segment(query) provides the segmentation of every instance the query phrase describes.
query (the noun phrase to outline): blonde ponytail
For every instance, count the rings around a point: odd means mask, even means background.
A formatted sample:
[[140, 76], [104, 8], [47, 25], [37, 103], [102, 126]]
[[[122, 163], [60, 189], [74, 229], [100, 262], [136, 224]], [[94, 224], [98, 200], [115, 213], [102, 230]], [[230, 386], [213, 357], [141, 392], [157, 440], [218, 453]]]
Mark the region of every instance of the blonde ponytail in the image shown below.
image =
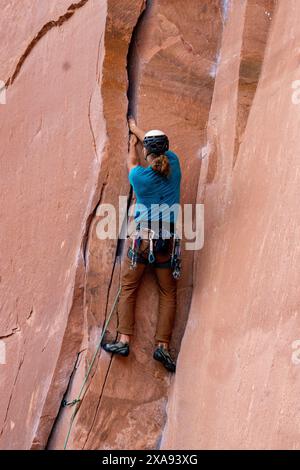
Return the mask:
[[152, 169], [157, 172], [161, 175], [165, 177], [168, 177], [170, 172], [170, 166], [168, 157], [165, 155], [159, 155], [161, 156], [156, 156], [153, 160], [152, 164], [151, 165]]

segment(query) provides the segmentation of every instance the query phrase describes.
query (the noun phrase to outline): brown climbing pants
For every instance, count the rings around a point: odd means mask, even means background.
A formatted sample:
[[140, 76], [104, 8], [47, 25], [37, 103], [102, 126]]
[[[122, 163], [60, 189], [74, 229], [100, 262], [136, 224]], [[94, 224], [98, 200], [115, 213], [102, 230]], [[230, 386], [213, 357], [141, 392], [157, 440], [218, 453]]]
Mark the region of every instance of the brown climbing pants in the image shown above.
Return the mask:
[[[147, 264], [138, 263], [135, 270], [130, 269], [131, 260], [126, 255], [122, 268], [121, 289], [121, 293], [119, 301], [118, 310], [119, 322], [117, 332], [128, 335], [133, 335], [135, 318], [134, 313], [136, 298], [139, 286]], [[170, 341], [176, 310], [176, 281], [173, 277], [171, 267], [154, 267], [155, 272], [159, 290], [159, 310], [155, 336], [155, 340], [168, 343]], [[164, 263], [170, 259], [170, 253], [165, 254], [155, 253], [156, 263]], [[171, 247], [171, 241], [169, 243]]]

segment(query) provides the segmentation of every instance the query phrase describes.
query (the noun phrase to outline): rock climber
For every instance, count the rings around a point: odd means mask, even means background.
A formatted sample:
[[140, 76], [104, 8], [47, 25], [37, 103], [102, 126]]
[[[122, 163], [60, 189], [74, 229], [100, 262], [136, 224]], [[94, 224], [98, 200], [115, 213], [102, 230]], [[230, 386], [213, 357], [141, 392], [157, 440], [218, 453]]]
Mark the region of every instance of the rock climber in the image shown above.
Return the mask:
[[[146, 267], [149, 263], [153, 265], [158, 283], [159, 293], [159, 310], [155, 338], [156, 343], [153, 358], [162, 363], [168, 371], [175, 372], [176, 364], [169, 353], [169, 346], [176, 310], [176, 280], [174, 274], [172, 262], [172, 253], [174, 253], [175, 227], [177, 215], [175, 211], [164, 210], [179, 204], [180, 194], [181, 171], [179, 160], [176, 154], [169, 150], [169, 140], [163, 131], [153, 130], [146, 133], [138, 127], [134, 118], [129, 116], [128, 123], [131, 132], [127, 165], [129, 173], [129, 180], [133, 188], [136, 198], [135, 213], [134, 217], [136, 226], [135, 238], [131, 239], [128, 247], [127, 256], [122, 266], [121, 291], [118, 307], [118, 324], [117, 331], [120, 337], [114, 342], [105, 342], [101, 345], [106, 351], [128, 357], [130, 340], [134, 330], [134, 312], [136, 297], [141, 280]], [[138, 141], [143, 143], [143, 153], [147, 166], [141, 166], [137, 148]], [[157, 212], [153, 207], [164, 208]], [[155, 227], [153, 232], [153, 222]]]

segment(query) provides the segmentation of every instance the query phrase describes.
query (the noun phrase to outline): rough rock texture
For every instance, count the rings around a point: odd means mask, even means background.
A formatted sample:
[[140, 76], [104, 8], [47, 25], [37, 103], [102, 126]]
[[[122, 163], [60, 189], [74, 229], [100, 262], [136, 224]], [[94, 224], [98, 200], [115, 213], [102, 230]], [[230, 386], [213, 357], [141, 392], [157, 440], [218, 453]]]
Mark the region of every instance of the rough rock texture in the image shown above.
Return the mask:
[[[74, 407], [61, 408], [62, 398], [73, 400], [78, 394], [119, 286], [122, 251], [116, 240], [98, 240], [99, 204], [118, 204], [118, 195], [130, 195], [125, 162], [128, 138], [126, 111], [131, 110], [144, 128], [162, 128], [169, 134], [173, 149], [180, 155], [183, 170], [182, 203], [205, 202], [205, 247], [201, 253], [185, 252], [183, 275], [178, 286], [178, 313], [172, 343], [173, 354], [178, 355], [178, 370], [174, 379], [151, 359], [158, 302], [153, 275], [148, 271], [138, 299], [136, 332], [129, 358], [118, 358], [99, 352], [68, 439], [68, 449], [239, 448], [299, 448], [299, 370], [292, 356], [299, 323], [298, 294], [299, 236], [297, 134], [300, 116], [298, 106], [292, 104], [292, 82], [299, 79], [299, 30], [300, 6], [298, 0], [151, 0], [133, 0], [27, 1], [20, 10], [17, 0], [10, 0], [2, 10], [1, 29], [0, 79], [7, 84], [7, 104], [1, 107], [2, 212], [0, 292], [1, 296], [0, 339], [5, 341], [7, 365], [1, 365], [0, 449], [63, 449]], [[118, 314], [114, 314], [107, 335], [114, 337]]]
[[[100, 166], [100, 152], [105, 140], [105, 123], [101, 113], [102, 101], [99, 91], [100, 58], [99, 47], [105, 24], [105, 3], [81, 1], [72, 5], [65, 1], [36, 3], [28, 2], [21, 11], [17, 0], [6, 3], [1, 21], [2, 49], [0, 67], [0, 78], [8, 84], [6, 105], [1, 106], [1, 185], [3, 201], [1, 212], [2, 229], [0, 239], [2, 260], [1, 267], [1, 307], [0, 334], [7, 346], [7, 364], [1, 366], [0, 448], [29, 448], [36, 434], [44, 446], [51, 428], [72, 368], [81, 344], [83, 316], [82, 309], [69, 313], [75, 296], [75, 275], [82, 261], [80, 248], [97, 185]], [[18, 33], [14, 29], [18, 24], [23, 24]], [[96, 139], [99, 155], [93, 146]], [[63, 342], [66, 335], [69, 343]]]
[[[204, 142], [204, 130], [208, 117], [213, 89], [213, 78], [210, 73], [214, 63], [222, 26], [219, 2], [205, 2], [202, 9], [190, 0], [188, 11], [184, 11], [181, 1], [171, 4], [164, 2], [148, 2], [147, 8], [137, 23], [129, 48], [127, 43], [118, 48], [118, 53], [126, 46], [128, 50], [129, 96], [129, 108], [139, 119], [140, 126], [147, 128], [159, 127], [166, 129], [187, 170], [183, 177], [193, 176], [193, 184], [184, 183], [183, 200], [192, 203], [196, 198], [197, 180], [200, 168], [199, 151]], [[102, 351], [93, 377], [76, 418], [67, 448], [99, 449], [104, 448], [157, 448], [165, 420], [165, 410], [170, 378], [163, 368], [152, 360], [158, 303], [155, 281], [151, 272], [148, 272], [139, 294], [136, 315], [136, 331], [130, 356], [126, 359], [116, 357], [112, 359]], [[108, 23], [106, 28], [103, 90], [104, 94], [104, 112], [107, 124], [108, 138], [116, 159], [113, 173], [109, 173], [101, 202], [112, 202], [120, 193], [120, 188], [114, 183], [122, 180], [116, 176], [116, 170], [123, 165], [127, 148], [125, 121], [128, 103], [120, 113], [120, 99], [115, 89], [111, 90], [111, 76], [124, 74], [126, 55], [115, 57], [118, 42], [124, 37], [124, 29], [128, 20], [112, 1], [108, 3]], [[91, 227], [88, 245], [88, 270], [86, 280], [86, 318], [92, 352], [100, 333], [99, 328], [110, 309], [118, 287], [120, 272], [119, 259], [113, 264], [115, 253], [110, 244], [99, 243], [94, 228], [98, 221], [97, 213]], [[191, 272], [192, 252], [186, 258], [185, 269], [178, 290], [178, 318], [172, 341], [173, 353], [177, 353], [188, 313], [192, 284]], [[66, 434], [72, 409], [62, 410], [49, 445], [52, 448], [61, 448]], [[196, 38], [204, 33], [200, 26], [203, 22], [207, 24], [207, 34], [210, 40], [210, 47], [202, 48]], [[66, 396], [70, 399], [76, 396], [83, 373], [79, 372]], [[122, 134], [116, 131], [116, 117], [120, 118]], [[191, 17], [197, 18], [192, 35], [190, 28]], [[105, 98], [105, 93], [115, 93], [112, 99]], [[113, 335], [116, 317], [109, 328]], [[110, 79], [106, 84], [105, 77], [106, 72]], [[158, 90], [154, 100], [153, 89]], [[115, 151], [118, 144], [119, 152]]]
[[[299, 107], [292, 103], [292, 83], [299, 78], [299, 33], [300, 3], [292, 0], [276, 2], [232, 2], [224, 32], [214, 95], [208, 126], [211, 155], [202, 167], [198, 198], [205, 201], [205, 249], [195, 258], [192, 306], [179, 357], [178, 370], [172, 388], [167, 411], [168, 419], [162, 444], [162, 448], [265, 449], [300, 448], [299, 399], [300, 380], [299, 361], [293, 360], [293, 344], [299, 337], [299, 228], [300, 217], [298, 205], [299, 178], [298, 133], [300, 116]], [[251, 91], [247, 101], [251, 106], [248, 118], [238, 111], [242, 105], [240, 90], [241, 82], [250, 83], [254, 78], [252, 70], [259, 70], [255, 57], [261, 57], [265, 44], [255, 39], [266, 37], [270, 28], [258, 85], [254, 79], [252, 90], [257, 86], [255, 97]], [[240, 128], [246, 129], [236, 159], [235, 152], [235, 140]], [[252, 51], [246, 68], [244, 55], [245, 33], [248, 38], [248, 50]], [[252, 45], [249, 36], [249, 20], [255, 13], [257, 28], [253, 26]], [[191, 364], [191, 357], [199, 359]]]

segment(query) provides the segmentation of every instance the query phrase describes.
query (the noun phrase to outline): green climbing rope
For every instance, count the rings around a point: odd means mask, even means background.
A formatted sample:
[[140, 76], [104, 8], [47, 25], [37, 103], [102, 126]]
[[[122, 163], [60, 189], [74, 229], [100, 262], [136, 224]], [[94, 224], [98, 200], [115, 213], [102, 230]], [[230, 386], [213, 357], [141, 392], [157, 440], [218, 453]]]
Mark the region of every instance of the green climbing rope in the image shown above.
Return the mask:
[[69, 439], [71, 432], [74, 420], [78, 410], [78, 405], [82, 400], [81, 398], [85, 388], [88, 379], [95, 361], [99, 350], [100, 350], [102, 341], [105, 333], [114, 311], [118, 301], [121, 291], [121, 287], [120, 285], [117, 293], [109, 315], [106, 321], [100, 337], [99, 343], [92, 358], [91, 362], [89, 366], [81, 387], [79, 394], [77, 398], [70, 402], [64, 402], [64, 406], [70, 406], [75, 405], [75, 407], [71, 417], [69, 426], [68, 430], [64, 444], [64, 450], [66, 450]]

